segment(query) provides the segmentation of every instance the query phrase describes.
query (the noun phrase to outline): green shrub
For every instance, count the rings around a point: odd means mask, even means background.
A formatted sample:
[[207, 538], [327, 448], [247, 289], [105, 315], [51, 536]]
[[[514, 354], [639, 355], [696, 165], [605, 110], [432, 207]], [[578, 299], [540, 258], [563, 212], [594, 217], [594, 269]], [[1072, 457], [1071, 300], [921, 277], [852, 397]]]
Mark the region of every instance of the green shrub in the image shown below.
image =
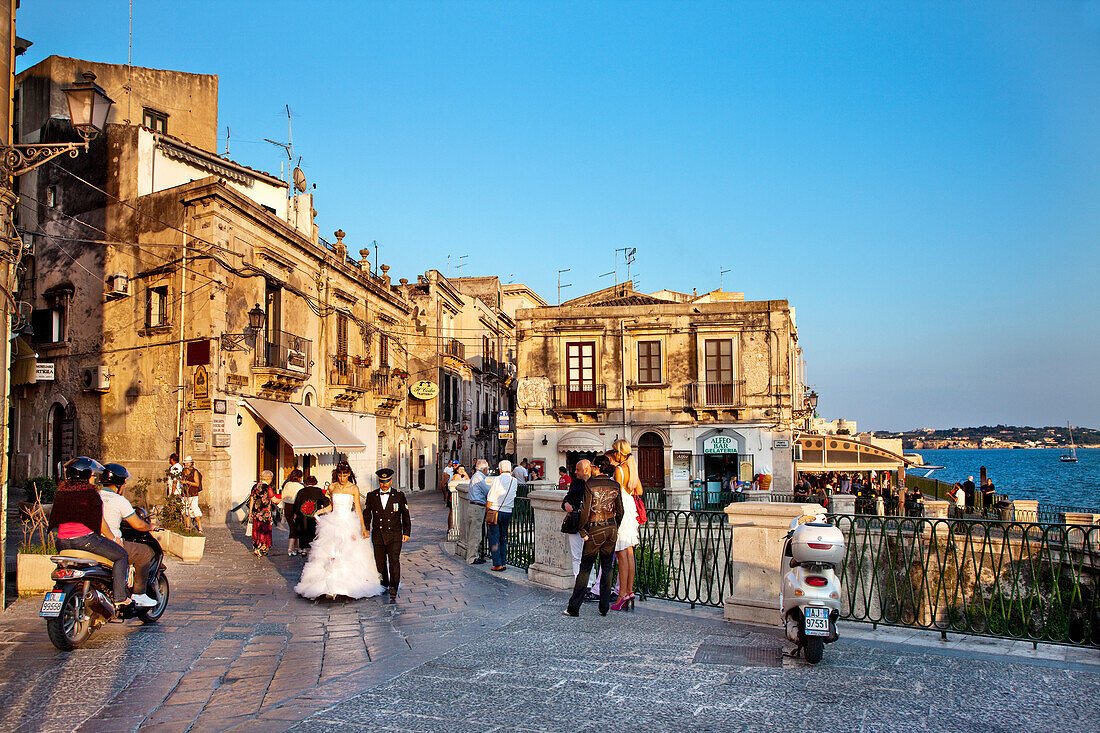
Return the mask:
[[24, 493], [26, 497], [26, 501], [33, 502], [37, 500], [44, 504], [52, 504], [57, 490], [57, 485], [53, 478], [46, 476], [38, 476], [27, 479], [23, 486]]
[[645, 545], [639, 545], [635, 551], [636, 572], [635, 579], [635, 591], [650, 596], [662, 596], [667, 592], [670, 582], [670, 575], [669, 570], [663, 557]]
[[201, 536], [201, 533], [188, 528], [188, 523], [185, 513], [183, 497], [177, 494], [172, 494], [167, 497], [164, 503], [159, 509], [157, 516], [160, 527], [184, 536]]

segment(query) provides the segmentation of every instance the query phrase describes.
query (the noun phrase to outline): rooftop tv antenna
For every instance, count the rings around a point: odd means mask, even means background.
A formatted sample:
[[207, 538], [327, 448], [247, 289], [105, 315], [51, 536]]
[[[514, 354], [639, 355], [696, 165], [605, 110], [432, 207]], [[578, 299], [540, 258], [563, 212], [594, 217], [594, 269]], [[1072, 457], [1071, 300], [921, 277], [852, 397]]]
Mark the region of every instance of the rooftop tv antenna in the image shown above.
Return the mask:
[[[292, 127], [292, 114], [289, 105], [285, 105], [288, 121], [288, 143], [284, 144], [267, 138], [263, 140], [267, 142], [284, 149], [287, 154], [287, 172], [289, 172], [290, 164], [293, 160]], [[290, 194], [290, 185], [288, 181], [288, 198]], [[281, 177], [284, 172], [281, 163]]]
[[720, 265], [720, 286], [719, 291], [723, 290], [724, 286], [724, 274], [729, 273], [731, 270], [728, 268], [722, 268]]
[[557, 286], [558, 292], [558, 305], [561, 306], [561, 291], [563, 287], [567, 288], [572, 286], [569, 284], [562, 285], [561, 281], [561, 274], [567, 272], [571, 271], [571, 268], [564, 269], [558, 270]]
[[457, 272], [458, 270], [458, 277], [461, 278], [462, 274], [462, 269], [465, 264], [464, 260], [468, 259], [468, 255], [462, 255], [458, 257]]
[[635, 259], [637, 249], [633, 247], [624, 247], [616, 250], [616, 271], [617, 269], [618, 253], [622, 251], [627, 270], [627, 281], [631, 281], [631, 266]]

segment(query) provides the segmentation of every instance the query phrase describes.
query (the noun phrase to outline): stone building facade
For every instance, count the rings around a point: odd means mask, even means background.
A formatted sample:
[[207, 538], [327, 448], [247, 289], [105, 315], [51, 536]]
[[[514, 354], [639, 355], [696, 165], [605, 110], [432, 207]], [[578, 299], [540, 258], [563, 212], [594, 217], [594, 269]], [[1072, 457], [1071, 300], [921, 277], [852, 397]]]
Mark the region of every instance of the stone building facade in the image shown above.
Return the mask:
[[[324, 484], [336, 459], [348, 457], [365, 490], [379, 466], [394, 468], [400, 488], [419, 488], [416, 467], [435, 457], [435, 429], [408, 420], [410, 303], [401, 288], [391, 283], [385, 266], [372, 269], [366, 249], [350, 259], [340, 231], [334, 245], [318, 237], [310, 194], [290, 194], [284, 181], [217, 156], [197, 143], [216, 139], [216, 78], [194, 84], [209, 93], [191, 120], [181, 102], [178, 74], [165, 71], [162, 88], [147, 69], [143, 99], [156, 109], [176, 109], [168, 129], [189, 131], [190, 141], [136, 124], [112, 123], [87, 154], [46, 166], [21, 182], [24, 232], [29, 241], [18, 297], [28, 314], [19, 331], [23, 357], [49, 368], [13, 387], [13, 478], [57, 474], [59, 463], [81, 453], [124, 464], [138, 477], [160, 486], [170, 452], [193, 456], [207, 480], [202, 502], [214, 522], [244, 498], [259, 469], [272, 468], [281, 479], [295, 465], [313, 471]], [[28, 86], [21, 88], [24, 110], [45, 106], [69, 80], [65, 74], [43, 83], [53, 66], [38, 65], [19, 77], [34, 80], [34, 103]], [[67, 122], [51, 114], [38, 134], [64, 136]]]
[[633, 446], [644, 486], [665, 488], [671, 506], [687, 507], [692, 486], [716, 491], [733, 477], [750, 482], [755, 474], [771, 475], [775, 490], [793, 489], [792, 424], [803, 404], [804, 390], [794, 311], [786, 301], [745, 301], [736, 294], [709, 293], [701, 296], [664, 292], [660, 298], [635, 292], [629, 282], [553, 306], [517, 310], [518, 381], [517, 400], [518, 453], [544, 460], [552, 468], [610, 448], [615, 439], [625, 436]]

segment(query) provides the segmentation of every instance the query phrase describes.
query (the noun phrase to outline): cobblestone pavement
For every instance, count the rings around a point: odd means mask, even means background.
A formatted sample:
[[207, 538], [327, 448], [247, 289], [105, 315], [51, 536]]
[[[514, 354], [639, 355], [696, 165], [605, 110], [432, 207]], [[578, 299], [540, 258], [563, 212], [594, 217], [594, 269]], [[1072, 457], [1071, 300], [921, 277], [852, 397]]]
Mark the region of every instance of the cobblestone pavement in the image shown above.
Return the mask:
[[534, 730], [542, 731], [809, 728], [813, 730], [1093, 730], [1100, 711], [1100, 660], [1090, 653], [1074, 662], [1055, 652], [1026, 655], [1007, 644], [986, 642], [980, 651], [941, 647], [887, 634], [853, 633], [827, 648], [825, 662], [813, 668], [783, 656], [779, 630], [728, 624], [714, 610], [689, 611], [673, 604], [645, 603], [634, 614], [614, 613], [603, 619], [587, 603], [579, 620], [562, 617], [565, 595], [527, 584], [519, 571], [496, 574], [465, 566], [442, 550], [446, 516], [436, 495], [411, 496], [415, 532], [403, 555], [404, 585], [397, 606], [374, 599], [343, 603], [312, 603], [292, 593], [302, 560], [287, 557], [253, 558], [239, 527], [213, 529], [201, 564], [170, 563], [171, 602], [161, 624], [143, 626], [135, 622], [102, 628], [82, 650], [60, 654], [49, 644], [35, 598], [15, 602], [0, 618], [0, 731], [143, 730], [190, 731], [369, 730], [443, 731]]

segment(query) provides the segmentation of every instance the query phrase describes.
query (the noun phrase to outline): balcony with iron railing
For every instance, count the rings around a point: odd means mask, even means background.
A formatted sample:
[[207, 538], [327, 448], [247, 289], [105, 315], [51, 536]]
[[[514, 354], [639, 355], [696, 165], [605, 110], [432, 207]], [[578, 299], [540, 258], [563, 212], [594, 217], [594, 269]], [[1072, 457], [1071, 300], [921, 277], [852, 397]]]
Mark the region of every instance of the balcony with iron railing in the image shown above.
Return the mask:
[[685, 403], [688, 408], [695, 409], [736, 409], [745, 407], [744, 400], [744, 379], [724, 382], [695, 382], [687, 384], [685, 388]]
[[330, 356], [329, 384], [350, 390], [364, 392], [370, 390], [370, 382], [369, 361], [361, 357], [355, 357], [345, 354], [339, 354]]
[[381, 398], [389, 398], [398, 396], [403, 388], [404, 382], [402, 378], [395, 374], [387, 367], [381, 367], [370, 375], [369, 385], [371, 391]]
[[448, 339], [444, 344], [443, 351], [444, 355], [453, 357], [465, 361], [465, 345], [460, 341], [456, 339]]
[[311, 341], [291, 333], [280, 331], [267, 331], [263, 338], [258, 340], [254, 353], [253, 369], [262, 371], [271, 370], [281, 375], [304, 380], [310, 376], [312, 366]]
[[590, 383], [577, 383], [562, 385], [552, 385], [551, 392], [551, 407], [556, 411], [593, 412], [601, 412], [606, 410], [606, 385]]

